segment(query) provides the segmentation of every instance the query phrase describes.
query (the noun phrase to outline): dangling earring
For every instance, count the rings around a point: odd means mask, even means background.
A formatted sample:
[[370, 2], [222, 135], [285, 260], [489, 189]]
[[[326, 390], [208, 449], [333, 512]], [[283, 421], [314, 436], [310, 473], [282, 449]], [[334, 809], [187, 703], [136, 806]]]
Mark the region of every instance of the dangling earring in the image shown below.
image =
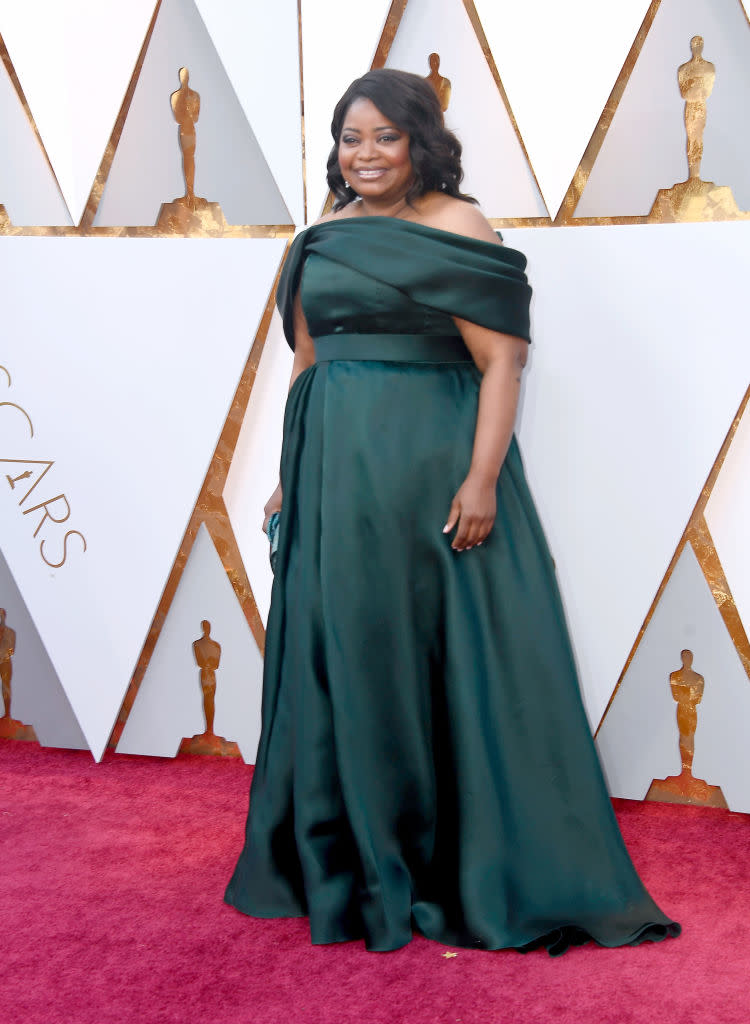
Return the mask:
[[344, 184], [347, 189], [351, 188], [350, 187], [350, 185], [348, 181], [344, 180]]

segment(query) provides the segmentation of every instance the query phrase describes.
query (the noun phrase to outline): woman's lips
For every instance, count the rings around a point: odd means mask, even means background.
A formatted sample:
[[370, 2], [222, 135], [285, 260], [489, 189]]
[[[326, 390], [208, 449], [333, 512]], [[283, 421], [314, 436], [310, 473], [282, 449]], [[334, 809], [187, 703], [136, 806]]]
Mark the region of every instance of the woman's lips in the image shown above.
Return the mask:
[[386, 169], [380, 168], [375, 169], [360, 169], [354, 172], [360, 177], [365, 180], [373, 180], [381, 176], [386, 173]]

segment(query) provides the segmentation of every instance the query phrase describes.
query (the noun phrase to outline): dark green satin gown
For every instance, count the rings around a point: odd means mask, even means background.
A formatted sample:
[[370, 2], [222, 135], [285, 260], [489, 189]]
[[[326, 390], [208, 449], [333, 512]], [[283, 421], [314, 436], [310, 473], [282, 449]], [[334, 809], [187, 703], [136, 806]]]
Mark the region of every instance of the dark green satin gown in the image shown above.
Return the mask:
[[451, 314], [527, 339], [529, 295], [523, 255], [516, 251], [393, 218], [350, 218], [312, 226], [294, 241], [280, 282], [278, 300], [292, 344], [292, 300], [299, 286], [318, 361], [299, 376], [288, 395], [281, 468], [284, 504], [266, 647], [262, 734], [252, 786], [246, 843], [225, 898], [242, 912], [260, 917], [309, 915], [313, 943], [327, 943], [363, 937], [369, 950], [393, 950], [407, 943], [415, 931], [444, 943], [490, 949], [544, 945], [554, 954], [589, 938], [611, 947], [679, 933], [642, 887], [619, 834], [585, 717], [551, 559], [513, 440], [499, 478], [497, 520], [483, 546], [457, 554], [442, 531], [451, 502], [470, 465], [481, 377], [457, 333]]

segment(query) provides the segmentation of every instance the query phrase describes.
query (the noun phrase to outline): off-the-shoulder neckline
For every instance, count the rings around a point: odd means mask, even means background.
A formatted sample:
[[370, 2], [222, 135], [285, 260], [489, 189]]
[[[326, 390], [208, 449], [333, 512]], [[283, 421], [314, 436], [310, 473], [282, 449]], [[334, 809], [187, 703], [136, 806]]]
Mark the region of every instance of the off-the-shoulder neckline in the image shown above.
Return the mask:
[[354, 216], [342, 218], [334, 218], [309, 225], [294, 238], [295, 242], [314, 229], [322, 229], [334, 224], [357, 222], [386, 222], [424, 231], [453, 239], [486, 247], [490, 250], [511, 251], [502, 243], [502, 235], [500, 245], [471, 236], [454, 232], [398, 217], [383, 215], [372, 215], [368, 216]]

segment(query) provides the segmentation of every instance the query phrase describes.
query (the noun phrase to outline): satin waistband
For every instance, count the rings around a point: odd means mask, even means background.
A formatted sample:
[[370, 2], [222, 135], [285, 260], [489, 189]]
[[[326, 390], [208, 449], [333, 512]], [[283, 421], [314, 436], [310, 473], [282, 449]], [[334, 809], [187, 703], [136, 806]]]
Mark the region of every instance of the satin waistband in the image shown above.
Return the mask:
[[339, 360], [356, 360], [443, 363], [472, 361], [471, 354], [460, 337], [452, 335], [408, 334], [377, 334], [337, 333], [314, 338], [316, 362]]

